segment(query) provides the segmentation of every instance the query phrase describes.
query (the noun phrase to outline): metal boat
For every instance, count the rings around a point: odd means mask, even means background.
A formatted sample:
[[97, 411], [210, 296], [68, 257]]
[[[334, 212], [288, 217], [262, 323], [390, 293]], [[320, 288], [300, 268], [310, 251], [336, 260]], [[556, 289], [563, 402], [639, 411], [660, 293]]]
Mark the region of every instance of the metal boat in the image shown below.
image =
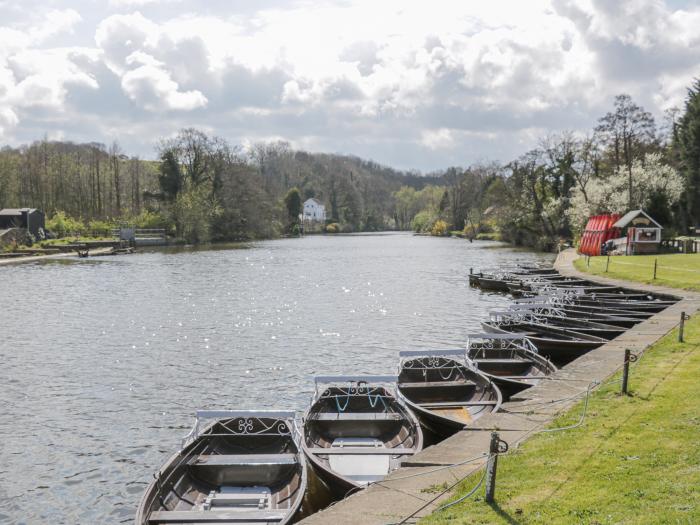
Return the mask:
[[351, 491], [363, 488], [369, 483], [381, 480], [388, 474], [399, 467], [403, 459], [420, 451], [423, 446], [423, 435], [418, 420], [395, 394], [397, 376], [323, 376], [315, 378], [315, 393], [310, 407], [305, 414], [303, 422], [303, 449], [316, 473], [336, 497], [343, 498]]
[[537, 353], [537, 349], [526, 337], [520, 334], [504, 334], [483, 333], [468, 335], [467, 350], [467, 362], [495, 383], [502, 393], [503, 397], [507, 399], [521, 391], [537, 384], [543, 379], [556, 372], [557, 368], [552, 362]]
[[274, 524], [278, 525], [290, 523], [300, 509], [307, 485], [306, 463], [300, 451], [300, 436], [296, 426], [294, 412], [264, 411], [198, 411], [193, 429], [184, 440], [181, 450], [174, 454], [154, 476], [140, 502], [135, 521], [136, 525], [177, 524], [210, 524], [227, 525]]
[[465, 349], [455, 350], [421, 350], [400, 352], [398, 391], [400, 396], [419, 419], [424, 427], [437, 437], [447, 437], [468, 426], [484, 415], [497, 411], [502, 401], [502, 396], [497, 386], [483, 374], [468, 367], [465, 360]]
[[536, 346], [539, 354], [545, 356], [554, 362], [557, 366], [561, 366], [606, 343], [605, 339], [564, 328], [555, 327], [533, 322], [515, 320], [498, 320], [482, 323], [483, 327], [487, 332], [505, 334], [510, 333], [523, 334]]

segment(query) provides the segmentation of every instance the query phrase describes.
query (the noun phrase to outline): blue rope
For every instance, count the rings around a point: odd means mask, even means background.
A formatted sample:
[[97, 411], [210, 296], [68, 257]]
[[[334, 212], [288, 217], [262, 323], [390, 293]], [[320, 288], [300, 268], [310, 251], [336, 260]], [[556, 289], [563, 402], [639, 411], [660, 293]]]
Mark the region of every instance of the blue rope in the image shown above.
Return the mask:
[[339, 412], [344, 412], [346, 409], [349, 403], [350, 398], [350, 394], [348, 393], [346, 398], [345, 405], [341, 408], [339, 400], [339, 396], [335, 396], [336, 405]]

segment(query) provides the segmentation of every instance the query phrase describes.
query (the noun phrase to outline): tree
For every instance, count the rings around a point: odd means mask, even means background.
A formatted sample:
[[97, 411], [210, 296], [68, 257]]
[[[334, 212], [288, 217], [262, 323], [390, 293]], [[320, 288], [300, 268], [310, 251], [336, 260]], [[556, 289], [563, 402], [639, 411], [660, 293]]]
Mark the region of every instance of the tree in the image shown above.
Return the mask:
[[170, 149], [166, 149], [162, 153], [160, 158], [161, 160], [159, 168], [160, 173], [158, 179], [161, 191], [166, 201], [174, 201], [184, 186], [183, 176], [174, 150]]
[[292, 231], [295, 225], [298, 225], [300, 216], [302, 212], [302, 205], [301, 194], [298, 188], [295, 187], [290, 189], [284, 197], [284, 201], [287, 211], [287, 215], [289, 226], [289, 230]]
[[673, 143], [679, 154], [680, 168], [684, 178], [686, 189], [683, 210], [683, 221], [686, 227], [700, 224], [700, 79], [696, 79], [688, 91], [684, 109], [684, 113], [679, 122], [674, 137]]
[[[633, 163], [631, 172], [634, 181], [633, 198], [638, 205], [656, 213], [661, 220], [670, 216], [669, 209], [678, 202], [683, 191], [683, 179], [677, 171], [664, 163], [660, 154], [656, 153], [651, 153]], [[609, 212], [622, 214], [629, 208], [626, 195], [627, 179], [627, 173], [619, 173], [606, 178], [598, 178], [588, 183], [586, 195], [579, 189], [573, 191], [571, 199], [571, 206], [568, 213], [572, 223], [583, 226], [585, 221], [589, 216], [600, 213]]]
[[613, 162], [614, 173], [618, 173], [625, 167], [627, 175], [628, 208], [632, 209], [636, 204], [633, 199], [633, 190], [632, 167], [635, 158], [641, 158], [654, 142], [656, 137], [655, 123], [651, 114], [632, 101], [631, 97], [625, 93], [615, 97], [614, 106], [614, 111], [608, 113], [599, 120], [599, 124], [596, 129], [604, 143], [609, 147]]

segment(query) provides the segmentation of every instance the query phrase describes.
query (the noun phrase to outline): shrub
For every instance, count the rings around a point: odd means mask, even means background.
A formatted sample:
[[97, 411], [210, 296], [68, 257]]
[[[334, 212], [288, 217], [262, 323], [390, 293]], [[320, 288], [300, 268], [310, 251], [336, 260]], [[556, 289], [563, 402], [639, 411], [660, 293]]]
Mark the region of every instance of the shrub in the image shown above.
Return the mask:
[[340, 225], [337, 223], [331, 223], [326, 226], [326, 232], [329, 233], [334, 234], [339, 232], [340, 230]]
[[428, 211], [425, 210], [420, 212], [415, 215], [412, 221], [412, 228], [416, 233], [422, 232], [429, 231], [433, 225], [434, 219], [433, 215]]
[[437, 220], [433, 225], [431, 231], [431, 235], [436, 236], [444, 236], [448, 234], [448, 226], [446, 222], [442, 220]]
[[168, 220], [161, 213], [145, 210], [138, 215], [131, 218], [128, 222], [134, 225], [134, 227], [139, 228], [146, 229], [169, 228], [171, 225]]
[[46, 228], [50, 231], [56, 234], [59, 239], [69, 234], [81, 234], [85, 232], [85, 224], [79, 219], [74, 219], [68, 216], [62, 211], [56, 211], [51, 218], [46, 221]]
[[112, 222], [109, 221], [91, 220], [88, 225], [89, 229], [94, 235], [107, 237], [111, 235], [111, 231], [114, 226]]

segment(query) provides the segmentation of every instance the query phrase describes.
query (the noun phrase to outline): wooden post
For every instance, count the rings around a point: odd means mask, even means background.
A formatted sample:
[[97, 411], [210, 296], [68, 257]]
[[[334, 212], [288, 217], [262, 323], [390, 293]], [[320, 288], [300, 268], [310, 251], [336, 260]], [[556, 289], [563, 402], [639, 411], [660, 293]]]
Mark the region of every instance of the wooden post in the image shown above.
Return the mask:
[[685, 321], [689, 319], [690, 317], [684, 312], [682, 312], [681, 315], [679, 328], [678, 341], [680, 342], [684, 342], [684, 327]]
[[495, 491], [497, 464], [499, 448], [499, 434], [496, 432], [492, 432], [489, 450], [489, 456], [486, 468], [486, 488], [485, 501], [488, 503], [493, 503], [494, 499]]
[[622, 382], [621, 393], [625, 395], [628, 393], [628, 387], [629, 369], [630, 357], [631, 353], [629, 349], [625, 349], [624, 356], [623, 373], [622, 378]]
[[610, 261], [610, 256], [608, 253], [607, 258], [605, 271], [607, 274], [608, 270]]
[[658, 258], [655, 258], [654, 265], [653, 275], [653, 279], [656, 280], [657, 276], [657, 268]]

